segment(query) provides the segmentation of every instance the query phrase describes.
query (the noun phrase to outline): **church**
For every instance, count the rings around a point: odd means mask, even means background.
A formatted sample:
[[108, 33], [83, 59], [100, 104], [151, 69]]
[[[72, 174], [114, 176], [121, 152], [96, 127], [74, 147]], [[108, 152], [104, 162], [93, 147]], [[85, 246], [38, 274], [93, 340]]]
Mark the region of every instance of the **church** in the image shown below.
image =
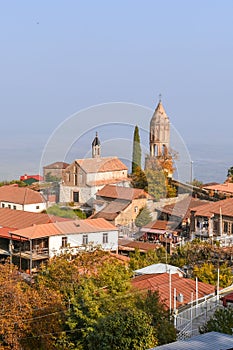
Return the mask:
[[98, 190], [102, 189], [105, 185], [109, 184], [128, 187], [130, 186], [130, 181], [128, 177], [128, 168], [118, 157], [101, 157], [101, 145], [97, 132], [92, 144], [92, 158], [77, 159], [64, 169], [62, 175], [62, 182], [60, 186], [60, 202], [64, 203], [68, 203], [72, 202], [82, 204], [86, 203], [92, 206], [92, 203]]

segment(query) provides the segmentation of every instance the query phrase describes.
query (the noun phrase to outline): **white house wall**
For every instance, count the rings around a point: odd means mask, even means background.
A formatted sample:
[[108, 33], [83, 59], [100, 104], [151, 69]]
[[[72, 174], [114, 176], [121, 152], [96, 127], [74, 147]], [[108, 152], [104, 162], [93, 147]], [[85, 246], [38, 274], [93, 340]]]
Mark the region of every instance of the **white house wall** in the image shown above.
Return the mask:
[[[79, 234], [68, 234], [53, 236], [49, 237], [49, 256], [52, 257], [55, 255], [59, 255], [60, 254], [67, 249], [63, 248], [62, 250], [62, 239], [63, 237], [67, 237], [67, 245], [68, 245], [70, 249], [78, 250], [82, 249], [83, 246], [84, 249], [83, 242], [83, 235], [88, 235], [88, 243], [93, 245], [93, 247], [100, 246], [105, 250], [114, 251], [116, 251], [118, 246], [118, 231], [116, 230], [114, 231], [106, 231], [91, 233], [85, 234], [87, 233]], [[108, 233], [108, 243], [104, 244], [103, 243], [103, 233]]]
[[39, 213], [46, 209], [46, 203], [42, 202], [41, 203], [29, 204], [24, 205], [16, 203], [11, 202], [7, 202], [1, 201], [0, 203], [0, 207], [4, 208], [3, 207], [17, 210], [21, 210], [30, 212]]

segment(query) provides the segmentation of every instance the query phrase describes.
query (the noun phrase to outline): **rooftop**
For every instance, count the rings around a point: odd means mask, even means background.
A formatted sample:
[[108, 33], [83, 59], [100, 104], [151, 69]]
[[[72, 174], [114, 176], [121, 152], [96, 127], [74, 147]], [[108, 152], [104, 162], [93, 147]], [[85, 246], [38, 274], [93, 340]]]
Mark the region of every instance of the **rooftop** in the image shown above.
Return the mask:
[[17, 230], [10, 232], [14, 235], [21, 236], [28, 239], [34, 239], [67, 234], [78, 234], [107, 231], [115, 231], [118, 229], [114, 225], [101, 218], [96, 219], [76, 220], [71, 220], [63, 222], [59, 222], [37, 225], [36, 225], [22, 229]]
[[13, 203], [24, 205], [29, 204], [34, 204], [41, 203], [45, 202], [41, 194], [27, 187], [18, 187], [18, 185], [13, 184], [15, 185], [7, 185], [0, 187], [0, 201], [8, 202]]
[[128, 200], [131, 201], [136, 199], [145, 198], [151, 198], [151, 196], [143, 190], [134, 188], [119, 186], [109, 185], [105, 185], [102, 189], [98, 191], [96, 195], [99, 197], [104, 197], [108, 198]]
[[209, 186], [203, 186], [204, 189], [208, 190], [212, 190], [218, 192], [220, 192], [233, 195], [233, 183], [229, 182], [227, 182], [227, 183], [211, 185]]
[[116, 200], [110, 203], [100, 211], [93, 215], [92, 218], [103, 218], [109, 221], [113, 221], [125, 208], [127, 208], [130, 203], [129, 201], [120, 201]]
[[222, 200], [215, 202], [210, 202], [204, 205], [197, 208], [194, 208], [190, 211], [193, 211], [196, 217], [197, 216], [210, 217], [214, 214], [219, 214], [220, 216], [220, 213], [225, 216], [233, 216], [233, 198], [227, 198], [229, 199]]
[[116, 157], [103, 157], [99, 158], [92, 158], [78, 159], [74, 161], [87, 173], [108, 172], [113, 171], [128, 170], [127, 166], [118, 158]]
[[185, 199], [180, 200], [175, 203], [169, 205], [165, 205], [160, 211], [169, 215], [176, 216], [184, 219], [189, 217], [190, 213], [190, 210], [197, 207], [205, 204], [209, 202], [205, 201], [188, 196], [189, 197], [183, 198]]
[[177, 341], [172, 343], [159, 346], [151, 350], [186, 350], [209, 350], [207, 349], [216, 350], [229, 350], [233, 349], [233, 336], [230, 335], [217, 332], [210, 332], [204, 334], [193, 337], [190, 339], [183, 341]]
[[[144, 290], [158, 291], [160, 296], [161, 301], [169, 308], [169, 279], [170, 277], [168, 273], [162, 273], [160, 274], [141, 275], [136, 277], [132, 279], [132, 285], [136, 288], [143, 291]], [[176, 306], [177, 308], [183, 305], [187, 304], [191, 302], [192, 294], [195, 299], [196, 291], [196, 281], [188, 278], [179, 277], [179, 274], [171, 274], [171, 284], [172, 292], [171, 290], [172, 298], [172, 310], [174, 307], [174, 288], [176, 288], [176, 295], [183, 294], [183, 302], [176, 301]], [[207, 295], [209, 295], [215, 292], [215, 286], [203, 283], [204, 282], [198, 282], [198, 298], [201, 298]]]
[[35, 225], [48, 223], [60, 221], [67, 221], [67, 219], [55, 216], [42, 213], [36, 213], [10, 209], [6, 208], [0, 208], [0, 226], [3, 227], [8, 227], [12, 229], [20, 229]]
[[181, 278], [184, 274], [184, 273], [180, 268], [167, 264], [159, 263], [157, 264], [153, 264], [140, 269], [134, 271], [136, 275], [146, 275], [166, 273], [176, 274], [178, 273]]

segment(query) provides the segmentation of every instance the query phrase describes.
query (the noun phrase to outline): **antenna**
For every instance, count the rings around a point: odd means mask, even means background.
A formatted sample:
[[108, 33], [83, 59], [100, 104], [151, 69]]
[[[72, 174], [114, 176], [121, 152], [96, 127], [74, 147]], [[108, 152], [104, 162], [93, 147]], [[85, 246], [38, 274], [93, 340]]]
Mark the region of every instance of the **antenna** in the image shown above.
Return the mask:
[[161, 92], [159, 95], [159, 102], [161, 102], [162, 96]]

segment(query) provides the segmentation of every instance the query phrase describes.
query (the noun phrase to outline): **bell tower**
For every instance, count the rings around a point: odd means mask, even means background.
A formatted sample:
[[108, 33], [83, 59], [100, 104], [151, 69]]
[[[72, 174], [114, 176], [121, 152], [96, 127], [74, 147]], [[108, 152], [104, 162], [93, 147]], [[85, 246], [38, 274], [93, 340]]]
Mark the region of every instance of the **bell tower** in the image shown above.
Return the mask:
[[98, 137], [98, 133], [96, 131], [96, 135], [92, 143], [92, 158], [100, 158], [101, 154], [101, 146], [100, 141]]
[[173, 160], [170, 151], [170, 122], [162, 104], [161, 99], [160, 99], [158, 104], [152, 116], [150, 123], [150, 134], [149, 138], [150, 152], [149, 156], [146, 157], [145, 161], [145, 165], [146, 169], [152, 168], [155, 169], [163, 169], [167, 174], [168, 178], [172, 178], [173, 170], [174, 172], [173, 165]]
[[157, 106], [150, 122], [150, 156], [153, 157], [164, 157], [168, 156], [170, 144], [170, 122], [168, 117], [160, 100]]

